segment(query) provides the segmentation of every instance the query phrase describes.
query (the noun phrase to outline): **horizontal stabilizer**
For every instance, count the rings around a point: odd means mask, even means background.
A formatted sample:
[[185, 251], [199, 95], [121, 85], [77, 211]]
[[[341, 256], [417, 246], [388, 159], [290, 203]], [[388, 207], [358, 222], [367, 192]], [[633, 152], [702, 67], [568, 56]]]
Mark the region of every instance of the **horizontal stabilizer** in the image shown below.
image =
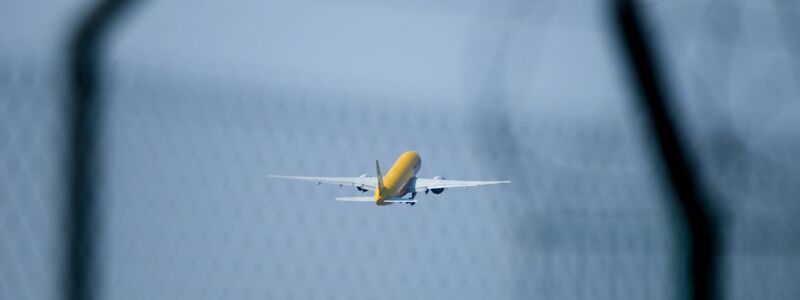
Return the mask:
[[346, 201], [365, 202], [375, 202], [375, 198], [371, 196], [355, 196], [353, 197], [336, 197], [335, 200], [340, 201]]

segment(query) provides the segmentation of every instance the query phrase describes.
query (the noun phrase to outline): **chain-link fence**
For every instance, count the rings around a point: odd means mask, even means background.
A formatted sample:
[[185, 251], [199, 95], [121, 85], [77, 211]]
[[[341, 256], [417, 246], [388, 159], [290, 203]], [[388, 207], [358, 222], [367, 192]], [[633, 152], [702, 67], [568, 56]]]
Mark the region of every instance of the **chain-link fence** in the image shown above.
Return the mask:
[[[681, 223], [670, 205], [674, 197], [663, 177], [664, 167], [652, 146], [657, 139], [646, 127], [648, 116], [637, 103], [609, 3], [601, 1], [457, 1], [307, 1], [303, 2], [209, 1], [145, 1], [131, 6], [105, 40], [99, 59], [101, 114], [97, 141], [96, 216], [89, 227], [95, 251], [87, 289], [99, 299], [322, 299], [417, 298], [672, 299], [687, 296], [683, 279], [687, 241], [679, 236]], [[643, 2], [639, 4], [665, 75], [677, 127], [696, 162], [699, 182], [707, 188], [720, 239], [718, 283], [722, 297], [736, 299], [797, 299], [800, 293], [800, 231], [796, 217], [800, 195], [800, 67], [797, 5], [789, 2]], [[50, 5], [33, 2], [0, 4], [0, 299], [50, 299], [64, 297], [69, 256], [65, 217], [68, 208], [70, 124], [69, 79], [64, 44], [92, 3], [67, 2]], [[447, 191], [440, 195], [418, 195], [417, 206], [380, 206], [334, 202], [333, 197], [361, 194], [354, 189], [271, 180], [267, 174], [349, 176], [373, 172], [375, 158], [388, 165], [404, 150], [416, 150], [424, 160], [419, 176], [465, 179], [510, 179], [512, 185]]]

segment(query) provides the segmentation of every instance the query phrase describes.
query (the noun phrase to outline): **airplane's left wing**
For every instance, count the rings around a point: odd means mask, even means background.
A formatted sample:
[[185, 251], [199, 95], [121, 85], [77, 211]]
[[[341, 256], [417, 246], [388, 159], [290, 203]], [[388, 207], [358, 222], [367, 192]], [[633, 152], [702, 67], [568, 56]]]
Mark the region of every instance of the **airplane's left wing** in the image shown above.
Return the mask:
[[374, 177], [314, 177], [292, 176], [287, 176], [269, 175], [269, 177], [278, 178], [290, 179], [316, 183], [336, 184], [341, 186], [348, 185], [359, 187], [366, 190], [373, 191], [377, 189], [377, 179]]
[[510, 181], [474, 181], [454, 180], [431, 178], [416, 178], [414, 189], [415, 192], [420, 192], [433, 189], [450, 188], [457, 188], [462, 187], [462, 188], [486, 185], [503, 184], [510, 183]]

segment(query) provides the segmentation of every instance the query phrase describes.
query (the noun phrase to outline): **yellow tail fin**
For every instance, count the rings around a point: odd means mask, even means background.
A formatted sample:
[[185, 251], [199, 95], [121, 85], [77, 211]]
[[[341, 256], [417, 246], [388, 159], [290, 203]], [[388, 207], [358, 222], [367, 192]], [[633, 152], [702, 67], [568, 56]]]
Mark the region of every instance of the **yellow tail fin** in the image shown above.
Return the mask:
[[383, 192], [385, 188], [381, 171], [380, 167], [379, 162], [380, 161], [376, 160], [376, 174], [378, 185], [378, 191], [377, 191], [379, 195]]

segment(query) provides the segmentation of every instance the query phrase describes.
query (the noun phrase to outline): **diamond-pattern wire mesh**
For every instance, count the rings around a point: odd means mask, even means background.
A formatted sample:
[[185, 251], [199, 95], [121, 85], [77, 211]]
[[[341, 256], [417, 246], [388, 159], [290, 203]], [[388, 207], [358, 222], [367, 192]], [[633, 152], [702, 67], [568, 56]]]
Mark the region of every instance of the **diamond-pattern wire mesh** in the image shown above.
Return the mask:
[[706, 180], [718, 200], [719, 214], [725, 217], [722, 229], [726, 236], [722, 276], [726, 294], [732, 298], [760, 298], [789, 299], [797, 297], [800, 289], [790, 282], [800, 278], [798, 255], [800, 236], [797, 224], [791, 217], [798, 209], [797, 200], [800, 195], [800, 161], [797, 156], [800, 144], [797, 139], [800, 133], [800, 106], [795, 100], [799, 94], [796, 46], [800, 40], [794, 33], [799, 7], [786, 1], [759, 2], [710, 3], [699, 8], [688, 3], [650, 11], [659, 33], [663, 38], [664, 54], [671, 67], [677, 94], [684, 117], [684, 127], [690, 135], [694, 151], [698, 154]]
[[[349, 102], [315, 102], [316, 93], [288, 88], [261, 86], [256, 92], [243, 87], [217, 91], [233, 109], [218, 110], [220, 99], [176, 82], [171, 88], [155, 84], [153, 88], [171, 96], [169, 104], [148, 93], [114, 104], [113, 114], [119, 125], [112, 127], [110, 136], [119, 137], [119, 145], [110, 145], [125, 161], [111, 162], [112, 169], [122, 170], [109, 185], [109, 199], [121, 199], [110, 210], [111, 227], [119, 230], [109, 245], [122, 245], [130, 238], [142, 238], [145, 245], [162, 245], [173, 240], [176, 248], [121, 248], [120, 259], [109, 262], [112, 283], [116, 274], [137, 274], [144, 260], [161, 259], [152, 265], [176, 265], [176, 272], [199, 267], [202, 274], [264, 272], [242, 288], [214, 288], [215, 293], [231, 293], [236, 297], [252, 294], [288, 297], [302, 289], [302, 296], [358, 297], [372, 290], [360, 288], [364, 285], [381, 285], [389, 295], [466, 296], [531, 293], [527, 282], [546, 281], [555, 273], [563, 276], [615, 267], [617, 275], [601, 285], [620, 285], [597, 291], [610, 297], [625, 293], [644, 296], [647, 288], [664, 291], [668, 280], [653, 280], [661, 286], [623, 286], [617, 279], [642, 277], [640, 266], [650, 265], [646, 276], [663, 277], [668, 269], [667, 242], [663, 216], [651, 201], [617, 211], [603, 207], [642, 192], [627, 187], [622, 175], [647, 171], [622, 162], [604, 183], [579, 178], [581, 172], [568, 170], [569, 166], [540, 164], [535, 171], [553, 175], [531, 184], [538, 194], [532, 199], [515, 196], [512, 189], [446, 192], [452, 201], [430, 197], [420, 203], [435, 210], [399, 207], [377, 212], [370, 206], [349, 206], [318, 199], [332, 196], [329, 190], [265, 180], [266, 172], [335, 174], [347, 170], [346, 175], [370, 172], [369, 150], [384, 153], [381, 161], [392, 161], [395, 149], [417, 149], [423, 156], [426, 176], [443, 175], [429, 172], [453, 172], [453, 177], [472, 178], [509, 175], [463, 163], [482, 156], [491, 161], [503, 160], [471, 150], [471, 144], [484, 142], [463, 130], [469, 123], [455, 113], [440, 115], [445, 107], [424, 109], [411, 104], [373, 103], [349, 93]], [[387, 139], [378, 144], [349, 135], [380, 136], [385, 129], [402, 128], [416, 139]], [[581, 139], [542, 133], [531, 133], [529, 139], [569, 145], [581, 143]], [[144, 289], [142, 297], [159, 296], [158, 292], [137, 286], [135, 281], [119, 279], [118, 291], [127, 295]], [[306, 281], [334, 282], [343, 289], [331, 289], [323, 284], [300, 288], [290, 285]], [[572, 156], [539, 148], [539, 152], [557, 162]], [[540, 286], [551, 295], [569, 296], [570, 291], [554, 286]], [[308, 160], [320, 149], [342, 160]], [[394, 119], [384, 117], [402, 108], [416, 113]], [[264, 101], [274, 88], [287, 100]], [[230, 245], [252, 245], [239, 250], [247, 254], [231, 255]], [[537, 199], [563, 198], [556, 208]], [[569, 228], [570, 236], [554, 235], [555, 227]], [[179, 274], [151, 279], [192, 280]], [[199, 244], [205, 247], [199, 254], [183, 248]], [[648, 229], [626, 233], [625, 228], [634, 224]], [[446, 135], [448, 144], [438, 147], [434, 140]], [[496, 276], [520, 272], [526, 279]], [[595, 140], [615, 139], [594, 131]], [[335, 195], [354, 194], [349, 188]], [[321, 91], [322, 95], [336, 95], [336, 91]], [[542, 116], [544, 126], [554, 121]], [[218, 280], [206, 275], [196, 280]], [[516, 247], [534, 252], [521, 254]], [[160, 167], [165, 164], [176, 166], [168, 170]], [[569, 177], [570, 191], [563, 190]], [[633, 246], [621, 252], [624, 243]], [[641, 262], [627, 264], [631, 257]], [[148, 190], [151, 195], [132, 192]], [[146, 132], [140, 137], [129, 133]], [[125, 92], [129, 87], [114, 87]], [[158, 281], [144, 286], [159, 286]]]
[[49, 85], [48, 68], [42, 64], [35, 63], [30, 60], [16, 59], [3, 61], [0, 65], [0, 153], [0, 299], [32, 299], [55, 298], [58, 280], [53, 274], [58, 274], [60, 261], [59, 249], [61, 245], [60, 219], [62, 177], [60, 171], [63, 164], [60, 151], [63, 141], [61, 127], [62, 115], [59, 103], [53, 103], [52, 99], [58, 98], [58, 91]]
[[[574, 11], [601, 9], [593, 5], [555, 4], [542, 33], [514, 29], [510, 43], [478, 37], [476, 43], [498, 43], [503, 60], [481, 58], [491, 51], [471, 50], [469, 72], [505, 75], [495, 81], [464, 74], [468, 97], [350, 85], [341, 87], [313, 86], [285, 79], [263, 80], [233, 72], [205, 72], [179, 65], [154, 68], [116, 57], [107, 73], [111, 85], [104, 88], [109, 102], [102, 145], [103, 153], [101, 278], [96, 287], [104, 298], [455, 298], [674, 298], [674, 242], [660, 184], [640, 128], [639, 113], [627, 98], [607, 33], [573, 24]], [[768, 9], [732, 4], [719, 13], [715, 5], [665, 5], [651, 9], [675, 80], [685, 125], [728, 222], [723, 225], [727, 238], [721, 281], [729, 298], [795, 299], [800, 292], [794, 284], [798, 278], [796, 203], [798, 181], [796, 105], [790, 100], [798, 94], [789, 63], [792, 56], [777, 44], [758, 45], [777, 30]], [[0, 259], [0, 298], [55, 298], [59, 293], [62, 123], [60, 83], [54, 63], [40, 57], [5, 55], [0, 63], [3, 90], [0, 108], [0, 214], [3, 226]], [[269, 180], [267, 174], [328, 175], [346, 176], [372, 172], [371, 160], [378, 159], [388, 165], [404, 149], [415, 149], [424, 157], [421, 176], [476, 179], [509, 178], [515, 182], [510, 187], [447, 191], [439, 196], [423, 196], [417, 206], [374, 207], [333, 203], [332, 196], [358, 194], [353, 190]], [[742, 38], [715, 40], [696, 31], [733, 18]], [[583, 92], [572, 90], [598, 77], [604, 84]], [[717, 67], [709, 60], [727, 52], [729, 62]], [[513, 87], [532, 81], [533, 90], [523, 93]], [[590, 55], [575, 49], [605, 49]], [[517, 21], [499, 27], [526, 26]], [[494, 35], [493, 26], [478, 35]], [[538, 55], [531, 64], [528, 52]]]

